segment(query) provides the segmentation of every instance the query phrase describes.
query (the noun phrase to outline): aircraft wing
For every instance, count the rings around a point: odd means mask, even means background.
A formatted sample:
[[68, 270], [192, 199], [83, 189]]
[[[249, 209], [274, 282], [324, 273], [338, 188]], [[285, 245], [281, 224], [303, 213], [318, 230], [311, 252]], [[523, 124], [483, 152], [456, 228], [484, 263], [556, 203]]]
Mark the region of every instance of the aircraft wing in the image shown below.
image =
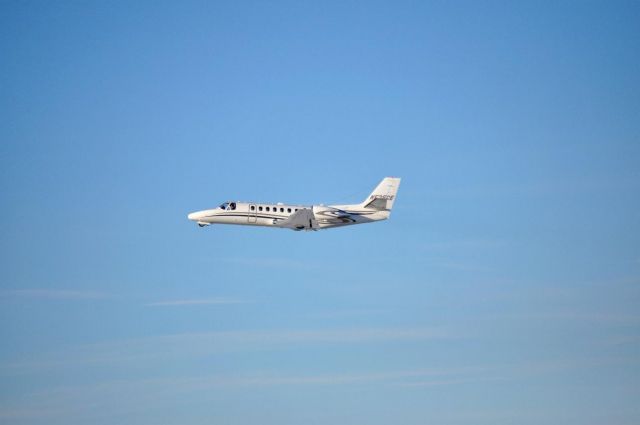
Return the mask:
[[317, 228], [317, 223], [314, 215], [312, 210], [308, 208], [304, 208], [299, 210], [290, 216], [286, 219], [277, 222], [276, 226], [280, 227], [289, 228], [294, 230], [313, 229]]

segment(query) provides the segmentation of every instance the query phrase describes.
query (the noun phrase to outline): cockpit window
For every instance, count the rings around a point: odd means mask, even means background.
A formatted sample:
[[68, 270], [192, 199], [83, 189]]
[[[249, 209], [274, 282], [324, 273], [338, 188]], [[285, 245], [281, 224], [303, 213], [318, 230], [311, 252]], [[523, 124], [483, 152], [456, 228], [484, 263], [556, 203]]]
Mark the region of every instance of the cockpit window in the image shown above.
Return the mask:
[[236, 203], [234, 202], [225, 202], [219, 206], [220, 209], [225, 210], [235, 210], [236, 208]]

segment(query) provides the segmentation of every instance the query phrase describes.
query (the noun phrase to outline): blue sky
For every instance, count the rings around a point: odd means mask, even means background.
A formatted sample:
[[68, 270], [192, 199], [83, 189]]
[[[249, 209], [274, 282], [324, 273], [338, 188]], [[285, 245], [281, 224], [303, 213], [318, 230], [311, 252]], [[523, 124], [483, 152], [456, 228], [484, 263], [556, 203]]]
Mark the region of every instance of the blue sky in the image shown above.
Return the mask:
[[[636, 424], [640, 418], [640, 138], [640, 4], [632, 2], [5, 2], [0, 5], [0, 227], [0, 422], [10, 424], [329, 424], [602, 424]], [[230, 199], [298, 203], [357, 203], [387, 174], [404, 178], [390, 222], [312, 233], [228, 226], [198, 229], [185, 215]]]

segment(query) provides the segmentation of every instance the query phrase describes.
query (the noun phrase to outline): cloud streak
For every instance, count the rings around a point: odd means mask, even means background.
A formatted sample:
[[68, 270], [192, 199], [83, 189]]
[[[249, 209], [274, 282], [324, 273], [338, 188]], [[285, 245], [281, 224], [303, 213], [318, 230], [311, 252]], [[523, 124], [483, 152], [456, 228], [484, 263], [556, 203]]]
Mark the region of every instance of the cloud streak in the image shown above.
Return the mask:
[[70, 300], [93, 299], [107, 298], [106, 294], [100, 292], [77, 290], [42, 289], [21, 289], [19, 290], [8, 290], [0, 291], [0, 297], [11, 298], [32, 298], [49, 299]]
[[171, 300], [154, 302], [144, 304], [145, 306], [156, 307], [164, 307], [187, 306], [210, 305], [218, 305], [241, 304], [249, 303], [252, 301], [238, 299], [221, 297], [216, 298], [194, 299]]
[[14, 419], [68, 417], [103, 409], [126, 411], [137, 408], [141, 405], [156, 405], [159, 400], [180, 400], [185, 395], [208, 398], [217, 392], [226, 392], [236, 389], [257, 389], [268, 388], [272, 390], [282, 387], [298, 387], [302, 389], [307, 387], [356, 385], [363, 386], [371, 385], [410, 389], [410, 387], [452, 385], [497, 379], [487, 374], [488, 370], [471, 367], [457, 368], [392, 370], [380, 371], [374, 370], [359, 372], [307, 374], [262, 372], [258, 371], [246, 374], [218, 374], [202, 376], [182, 376], [159, 378], [116, 379], [85, 384], [53, 387], [30, 393], [28, 398], [3, 403], [0, 407], [0, 419]]
[[446, 339], [454, 337], [446, 330], [435, 328], [358, 328], [354, 329], [300, 330], [238, 331], [220, 331], [163, 335], [100, 343], [72, 347], [52, 353], [39, 355], [31, 361], [6, 362], [0, 369], [0, 373], [4, 375], [30, 373], [38, 373], [44, 370], [58, 369], [73, 365], [135, 365], [141, 362], [162, 361], [177, 358], [200, 358], [219, 353], [265, 350], [281, 350], [293, 347], [322, 346], [337, 344], [367, 344], [404, 343]]
[[317, 264], [311, 261], [299, 261], [282, 258], [221, 258], [216, 261], [225, 263], [258, 268], [282, 269], [297, 270], [306, 270], [319, 268]]

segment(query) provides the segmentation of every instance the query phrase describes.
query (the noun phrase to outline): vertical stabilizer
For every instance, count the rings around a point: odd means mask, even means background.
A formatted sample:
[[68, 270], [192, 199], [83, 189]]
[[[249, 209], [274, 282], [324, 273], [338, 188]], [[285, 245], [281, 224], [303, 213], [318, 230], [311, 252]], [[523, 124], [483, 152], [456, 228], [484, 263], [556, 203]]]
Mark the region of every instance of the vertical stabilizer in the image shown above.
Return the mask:
[[401, 180], [400, 178], [392, 177], [385, 177], [362, 204], [362, 207], [369, 209], [374, 209], [380, 211], [390, 211], [393, 206]]

